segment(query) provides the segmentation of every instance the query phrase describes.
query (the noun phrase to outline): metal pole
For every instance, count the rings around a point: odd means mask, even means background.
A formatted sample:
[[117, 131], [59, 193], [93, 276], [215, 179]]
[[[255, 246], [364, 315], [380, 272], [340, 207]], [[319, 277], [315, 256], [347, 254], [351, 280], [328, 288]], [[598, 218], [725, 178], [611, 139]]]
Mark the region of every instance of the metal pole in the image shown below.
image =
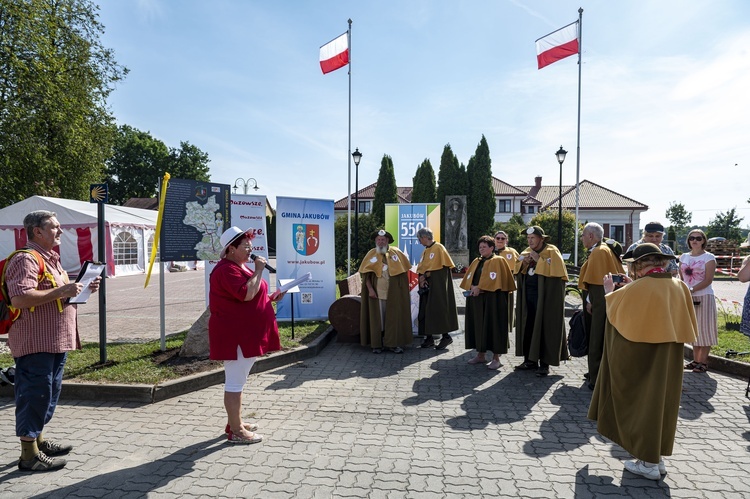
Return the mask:
[[560, 171], [559, 184], [558, 210], [558, 249], [562, 252], [562, 207], [561, 209], [562, 201], [562, 166], [563, 162], [559, 162]]
[[352, 235], [351, 228], [351, 77], [352, 73], [351, 69], [352, 61], [351, 36], [351, 30], [352, 20], [348, 18], [348, 44], [349, 56], [348, 83], [349, 87], [348, 104], [348, 162], [348, 177], [347, 216], [348, 220], [347, 229], [348, 233], [347, 244], [347, 276], [351, 275], [351, 239]]
[[107, 340], [106, 327], [106, 279], [107, 273], [106, 250], [105, 221], [105, 206], [103, 202], [98, 203], [98, 226], [97, 230], [98, 244], [98, 258], [99, 262], [104, 264], [105, 266], [99, 288], [99, 337], [100, 363], [103, 364], [107, 362], [107, 357], [106, 344]]
[[578, 251], [579, 229], [579, 208], [580, 166], [580, 132], [581, 128], [580, 124], [581, 118], [581, 73], [582, 63], [581, 59], [582, 49], [582, 17], [583, 9], [579, 7], [579, 22], [578, 26], [579, 46], [578, 57], [579, 55], [578, 66], [578, 106], [577, 129], [577, 153], [576, 176], [576, 195], [575, 218], [574, 260], [574, 265], [578, 266]]
[[358, 224], [359, 207], [358, 204], [358, 163], [359, 162], [355, 161], [355, 220], [354, 243], [354, 247], [355, 249], [354, 254], [354, 258], [357, 259], [359, 254], [358, 251], [358, 237], [359, 239]]

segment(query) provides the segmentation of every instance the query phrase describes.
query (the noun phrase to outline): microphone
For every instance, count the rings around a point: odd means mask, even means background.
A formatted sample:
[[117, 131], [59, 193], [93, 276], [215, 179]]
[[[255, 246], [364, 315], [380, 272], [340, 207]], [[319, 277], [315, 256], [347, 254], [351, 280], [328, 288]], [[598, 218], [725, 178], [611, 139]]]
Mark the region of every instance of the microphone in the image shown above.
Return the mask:
[[[269, 264], [267, 262], [265, 265], [266, 270], [267, 268], [270, 273], [276, 273], [276, 269]], [[250, 257], [254, 262], [256, 258], [256, 256], [255, 254], [251, 254]]]

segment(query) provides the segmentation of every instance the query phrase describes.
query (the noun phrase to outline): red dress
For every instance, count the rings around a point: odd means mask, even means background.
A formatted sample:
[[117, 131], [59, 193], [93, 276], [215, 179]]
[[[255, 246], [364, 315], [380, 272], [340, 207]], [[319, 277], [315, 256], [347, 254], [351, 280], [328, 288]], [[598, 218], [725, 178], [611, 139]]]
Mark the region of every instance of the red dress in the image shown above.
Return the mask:
[[268, 297], [268, 287], [265, 281], [261, 280], [259, 291], [251, 301], [244, 301], [248, 289], [247, 282], [253, 275], [252, 271], [243, 265], [239, 265], [225, 258], [218, 263], [210, 275], [209, 309], [210, 307], [209, 334], [210, 360], [237, 360], [237, 347], [240, 346], [244, 357], [258, 356], [281, 349], [278, 328], [272, 303]]

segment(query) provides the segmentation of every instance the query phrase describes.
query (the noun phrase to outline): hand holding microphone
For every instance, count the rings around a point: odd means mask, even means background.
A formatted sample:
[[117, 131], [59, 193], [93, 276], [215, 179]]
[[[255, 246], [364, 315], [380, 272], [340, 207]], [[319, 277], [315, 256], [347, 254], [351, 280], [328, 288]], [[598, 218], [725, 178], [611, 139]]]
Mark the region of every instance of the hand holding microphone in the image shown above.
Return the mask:
[[[265, 264], [265, 268], [271, 273], [276, 273], [276, 269], [270, 265], [266, 262]], [[255, 254], [251, 254], [250, 257], [254, 262], [257, 258]]]

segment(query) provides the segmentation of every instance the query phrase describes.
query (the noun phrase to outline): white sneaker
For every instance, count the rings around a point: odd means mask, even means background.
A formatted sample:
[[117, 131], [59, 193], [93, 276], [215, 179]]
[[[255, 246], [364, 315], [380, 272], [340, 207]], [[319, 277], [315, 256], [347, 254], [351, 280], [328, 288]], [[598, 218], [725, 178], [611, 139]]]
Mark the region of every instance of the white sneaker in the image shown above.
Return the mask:
[[653, 480], [659, 480], [661, 477], [658, 464], [647, 463], [641, 460], [637, 460], [633, 461], [627, 461], [623, 463], [626, 470], [634, 474]]
[[666, 475], [667, 473], [667, 471], [663, 458], [660, 458], [660, 460], [658, 464], [659, 471], [661, 475]]

